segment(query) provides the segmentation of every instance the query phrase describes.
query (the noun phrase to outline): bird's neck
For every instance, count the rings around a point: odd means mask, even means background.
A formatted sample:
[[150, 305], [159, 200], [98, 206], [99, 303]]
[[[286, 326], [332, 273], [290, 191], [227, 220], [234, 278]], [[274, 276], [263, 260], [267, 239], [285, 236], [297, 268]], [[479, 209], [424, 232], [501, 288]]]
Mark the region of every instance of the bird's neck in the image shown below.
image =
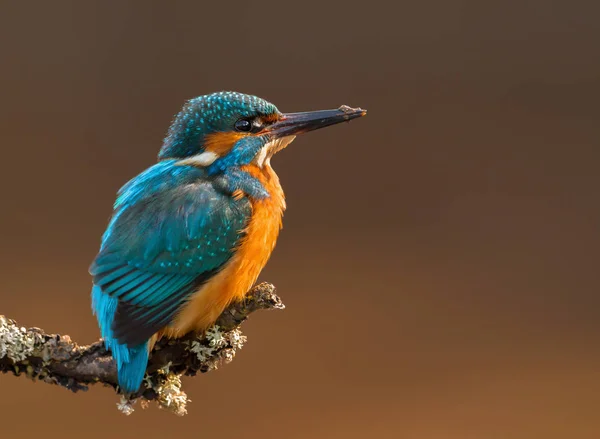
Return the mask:
[[280, 183], [279, 178], [267, 160], [261, 167], [254, 163], [242, 166], [240, 169], [259, 181], [268, 193], [270, 195], [263, 199], [254, 199], [252, 204], [259, 203], [263, 203], [269, 206], [273, 214], [276, 214], [281, 217], [286, 207], [284, 193]]

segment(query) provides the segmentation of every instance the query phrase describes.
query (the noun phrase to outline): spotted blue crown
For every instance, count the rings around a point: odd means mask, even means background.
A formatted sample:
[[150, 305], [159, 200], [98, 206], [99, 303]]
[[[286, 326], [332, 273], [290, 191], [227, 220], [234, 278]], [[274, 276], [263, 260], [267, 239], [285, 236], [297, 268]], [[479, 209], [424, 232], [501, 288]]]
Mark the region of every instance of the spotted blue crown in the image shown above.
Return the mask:
[[202, 145], [207, 134], [230, 131], [238, 118], [242, 117], [268, 116], [279, 113], [277, 107], [269, 102], [256, 96], [243, 94], [238, 92], [224, 91], [198, 97], [188, 101], [176, 117], [169, 130], [159, 154], [159, 159], [188, 157], [202, 152]]

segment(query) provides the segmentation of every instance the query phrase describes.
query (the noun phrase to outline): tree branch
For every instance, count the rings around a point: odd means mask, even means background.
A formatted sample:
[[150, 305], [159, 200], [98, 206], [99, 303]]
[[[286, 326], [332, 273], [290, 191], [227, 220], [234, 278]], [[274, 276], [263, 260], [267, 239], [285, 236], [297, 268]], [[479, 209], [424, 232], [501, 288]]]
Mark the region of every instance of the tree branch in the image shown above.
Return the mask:
[[[135, 401], [140, 400], [143, 408], [153, 399], [161, 407], [180, 415], [186, 414], [187, 395], [181, 390], [181, 375], [195, 375], [216, 369], [220, 364], [230, 362], [246, 340], [237, 327], [254, 311], [262, 309], [283, 309], [284, 305], [275, 292], [275, 286], [263, 282], [251, 289], [243, 301], [232, 303], [221, 315], [214, 326], [201, 335], [192, 334], [177, 340], [163, 339], [157, 342], [149, 360], [146, 376], [140, 390], [132, 395], [122, 395], [118, 408], [126, 414], [131, 414]], [[19, 327], [16, 322], [0, 315], [0, 373], [12, 372], [16, 377], [24, 373], [28, 378], [62, 386], [74, 392], [88, 389], [88, 385], [98, 383], [112, 387], [120, 394], [117, 379], [117, 369], [114, 361], [101, 340], [86, 346], [80, 346], [67, 335], [47, 334], [41, 329]]]

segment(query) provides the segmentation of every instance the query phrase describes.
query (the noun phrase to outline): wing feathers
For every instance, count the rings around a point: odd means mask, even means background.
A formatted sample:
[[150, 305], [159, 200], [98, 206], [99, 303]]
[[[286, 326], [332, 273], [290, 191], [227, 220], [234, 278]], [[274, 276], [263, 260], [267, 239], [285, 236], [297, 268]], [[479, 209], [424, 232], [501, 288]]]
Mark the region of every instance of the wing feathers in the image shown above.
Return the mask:
[[196, 168], [178, 166], [174, 163], [160, 162], [124, 186], [115, 205], [115, 212], [104, 235], [101, 249], [90, 269], [95, 284], [106, 294], [119, 300], [111, 326], [114, 336], [119, 342], [132, 346], [143, 343], [157, 331], [168, 324], [190, 295], [224, 266], [233, 254], [251, 214], [251, 205], [247, 198], [235, 199], [220, 191]]

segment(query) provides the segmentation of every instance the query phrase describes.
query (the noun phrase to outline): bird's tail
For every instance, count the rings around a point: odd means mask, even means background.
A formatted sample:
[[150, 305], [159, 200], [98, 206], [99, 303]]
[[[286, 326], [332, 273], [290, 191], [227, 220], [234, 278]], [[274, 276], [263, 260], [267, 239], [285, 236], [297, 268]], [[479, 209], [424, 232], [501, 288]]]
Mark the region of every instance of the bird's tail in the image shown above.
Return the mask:
[[138, 390], [143, 380], [147, 366], [149, 353], [148, 342], [128, 348], [127, 344], [121, 344], [114, 338], [111, 328], [118, 302], [117, 299], [103, 293], [99, 287], [94, 285], [92, 292], [92, 309], [97, 318], [101, 331], [101, 335], [104, 340], [106, 348], [111, 351], [117, 365], [119, 385], [125, 393], [131, 393]]

